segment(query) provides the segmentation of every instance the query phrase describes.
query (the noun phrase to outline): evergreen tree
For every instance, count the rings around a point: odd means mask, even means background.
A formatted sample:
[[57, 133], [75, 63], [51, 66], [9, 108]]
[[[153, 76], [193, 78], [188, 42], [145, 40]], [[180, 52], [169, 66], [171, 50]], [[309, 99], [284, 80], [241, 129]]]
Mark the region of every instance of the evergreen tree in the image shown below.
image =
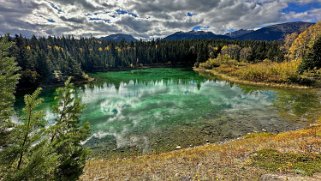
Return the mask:
[[65, 82], [65, 86], [62, 88], [58, 88], [56, 92], [58, 96], [56, 98], [58, 102], [54, 107], [53, 110], [56, 116], [55, 124], [50, 128], [51, 132], [50, 140], [53, 147], [58, 155], [60, 156], [58, 169], [56, 171], [55, 176], [57, 180], [77, 180], [82, 173], [83, 168], [85, 164], [86, 158], [88, 154], [88, 150], [81, 145], [81, 141], [83, 141], [88, 138], [89, 132], [89, 124], [87, 123], [81, 125], [80, 119], [80, 115], [83, 109], [83, 105], [81, 104], [80, 99], [75, 96], [73, 84], [69, 82], [72, 80], [70, 78]]
[[311, 52], [303, 59], [301, 64], [299, 68], [299, 72], [301, 73], [307, 70], [311, 70], [317, 68], [317, 69], [321, 68], [321, 38], [319, 38], [315, 43]]
[[13, 43], [8, 41], [8, 37], [4, 37], [0, 39], [0, 139], [0, 148], [6, 144], [7, 137], [11, 126], [10, 116], [12, 115], [13, 111], [13, 104], [15, 99], [14, 95], [17, 83], [19, 79], [19, 75], [17, 72], [19, 69], [16, 62], [14, 58], [9, 55], [9, 51], [14, 45]]
[[53, 173], [56, 167], [58, 158], [49, 145], [49, 143], [45, 137], [45, 123], [43, 111], [36, 111], [36, 110], [43, 100], [38, 98], [38, 97], [42, 89], [38, 89], [31, 95], [26, 95], [24, 99], [25, 103], [25, 107], [23, 110], [23, 115], [21, 121], [14, 127], [12, 132], [10, 135], [10, 143], [8, 147], [2, 151], [0, 156], [2, 165], [3, 163], [6, 167], [2, 171], [2, 177], [6, 180], [53, 180]]

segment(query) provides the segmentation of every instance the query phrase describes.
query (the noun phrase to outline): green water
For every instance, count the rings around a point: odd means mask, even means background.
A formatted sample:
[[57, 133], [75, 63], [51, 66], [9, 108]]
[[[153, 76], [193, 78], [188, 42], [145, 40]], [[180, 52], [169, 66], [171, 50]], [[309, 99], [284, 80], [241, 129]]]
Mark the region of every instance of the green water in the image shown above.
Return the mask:
[[[118, 72], [98, 73], [91, 75], [97, 79], [94, 83], [78, 86], [76, 92], [86, 106], [81, 120], [90, 121], [92, 134], [84, 144], [92, 148], [95, 155], [128, 155], [174, 150], [179, 146], [183, 148], [213, 142], [223, 141], [229, 139], [239, 137], [250, 132], [260, 131], [277, 132], [305, 127], [320, 116], [321, 97], [318, 91], [298, 90], [290, 90], [270, 89], [237, 85], [220, 80], [210, 79], [189, 70], [165, 68], [157, 69], [149, 69]], [[53, 104], [54, 90], [46, 90], [43, 95], [45, 99], [42, 109], [46, 111], [48, 120], [53, 118], [49, 108]]]

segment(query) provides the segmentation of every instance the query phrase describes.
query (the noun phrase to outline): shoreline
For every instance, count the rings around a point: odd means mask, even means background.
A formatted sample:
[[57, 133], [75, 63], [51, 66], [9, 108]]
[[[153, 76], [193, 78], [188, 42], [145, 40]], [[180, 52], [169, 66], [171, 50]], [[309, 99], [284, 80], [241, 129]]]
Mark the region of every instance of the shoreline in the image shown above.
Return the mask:
[[178, 64], [174, 65], [170, 64], [155, 64], [151, 65], [138, 66], [128, 67], [117, 67], [109, 68], [97, 69], [93, 72], [85, 72], [91, 74], [102, 72], [113, 72], [124, 71], [139, 70], [144, 69], [161, 68], [188, 68], [192, 70], [193, 69], [192, 65], [190, 66], [182, 64]]
[[[140, 70], [158, 68], [184, 68], [188, 69], [193, 70], [193, 67], [182, 65], [165, 65], [159, 64], [161, 65], [150, 65], [138, 67], [122, 67], [106, 69], [97, 70], [93, 72], [85, 72], [86, 74], [90, 74], [112, 72], [118, 72], [125, 71]], [[40, 83], [37, 87], [46, 88], [54, 88], [65, 85], [64, 84], [64, 82], [53, 82], [49, 83]], [[84, 79], [76, 79], [71, 82], [75, 84], [76, 85], [81, 85], [93, 82], [97, 79], [91, 77], [90, 76], [88, 80]], [[36, 87], [22, 87], [17, 87], [17, 92], [21, 91], [24, 92], [32, 91], [36, 89]]]
[[321, 129], [320, 125], [316, 126], [311, 125], [302, 129], [282, 132], [275, 134], [263, 132], [257, 133], [250, 133], [242, 137], [223, 142], [207, 144], [189, 148], [185, 148], [163, 153], [150, 154], [139, 156], [134, 156], [126, 158], [110, 159], [91, 159], [87, 161], [83, 174], [79, 180], [91, 180], [99, 178], [109, 180], [113, 180], [130, 178], [139, 180], [157, 178], [161, 180], [181, 180], [187, 177], [197, 180], [211, 180], [215, 178], [214, 180], [234, 180], [238, 178], [254, 180], [258, 180], [264, 176], [272, 174], [279, 176], [294, 177], [299, 178], [312, 179], [320, 175], [298, 175], [291, 168], [283, 171], [271, 171], [254, 164], [253, 156], [257, 155], [257, 152], [264, 150], [275, 150], [285, 154], [289, 153], [308, 154], [304, 149], [314, 143], [316, 144], [311, 146], [318, 148], [317, 143], [321, 142], [320, 133]]
[[239, 79], [235, 77], [227, 75], [223, 73], [221, 73], [213, 69], [209, 70], [207, 69], [197, 68], [193, 67], [193, 70], [198, 73], [205, 73], [216, 77], [230, 82], [239, 84], [256, 86], [265, 87], [277, 88], [292, 89], [314, 89], [315, 87], [306, 86], [297, 84], [289, 84], [283, 83], [285, 84], [276, 83], [258, 82], [246, 80]]

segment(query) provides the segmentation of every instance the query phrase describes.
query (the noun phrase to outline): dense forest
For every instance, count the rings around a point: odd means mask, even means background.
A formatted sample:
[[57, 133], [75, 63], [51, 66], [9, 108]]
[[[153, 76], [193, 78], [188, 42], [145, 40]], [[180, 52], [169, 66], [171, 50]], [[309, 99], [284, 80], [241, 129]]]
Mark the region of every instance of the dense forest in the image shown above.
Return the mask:
[[[290, 34], [286, 36], [278, 52], [272, 48], [268, 53], [267, 59], [257, 62], [253, 64], [251, 60], [251, 55], [253, 55], [253, 48], [241, 48], [237, 45], [227, 45], [222, 48], [219, 56], [212, 58], [211, 56], [208, 61], [201, 63], [199, 67], [203, 69], [211, 70], [212, 73], [218, 76], [228, 76], [228, 80], [237, 79], [237, 82], [250, 81], [255, 84], [259, 83], [284, 84], [290, 84], [321, 87], [321, 72], [320, 70], [321, 66], [320, 62], [321, 42], [321, 21], [308, 28], [300, 34], [296, 33]], [[270, 53], [274, 54], [276, 56], [271, 58]]]
[[[283, 53], [280, 48], [282, 43], [277, 41], [267, 42], [269, 41], [252, 41], [218, 40], [196, 40], [172, 41], [158, 40], [130, 42], [115, 42], [91, 38], [86, 38], [76, 39], [73, 37], [58, 37], [38, 38], [35, 36], [29, 39], [17, 35], [14, 37], [9, 37], [10, 41], [15, 43], [14, 47], [10, 49], [11, 53], [15, 58], [21, 68], [21, 79], [18, 88], [36, 87], [40, 84], [52, 84], [64, 81], [67, 77], [72, 76], [77, 80], [81, 80], [89, 77], [83, 72], [92, 72], [114, 70], [151, 66], [185, 66], [192, 67], [195, 63], [207, 61], [210, 58], [215, 58], [224, 48], [228, 53], [232, 53], [239, 50], [243, 54], [237, 55], [236, 59], [245, 58], [251, 62], [255, 62], [267, 59], [275, 61], [283, 60]], [[231, 48], [226, 49], [227, 46]]]

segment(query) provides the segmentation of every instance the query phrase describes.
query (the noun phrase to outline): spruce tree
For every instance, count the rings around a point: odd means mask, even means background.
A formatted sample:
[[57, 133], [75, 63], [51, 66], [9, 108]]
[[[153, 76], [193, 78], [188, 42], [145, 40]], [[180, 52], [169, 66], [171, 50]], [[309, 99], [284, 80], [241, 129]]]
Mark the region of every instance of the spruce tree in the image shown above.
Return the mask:
[[10, 118], [13, 112], [13, 105], [15, 98], [14, 94], [19, 78], [19, 74], [17, 73], [19, 69], [16, 62], [14, 58], [10, 56], [9, 51], [15, 44], [9, 41], [7, 35], [6, 37], [0, 38], [0, 109], [0, 147], [5, 146], [7, 138], [6, 138], [9, 134], [10, 127], [12, 126]]
[[2, 177], [6, 180], [49, 180], [53, 179], [54, 172], [57, 165], [58, 158], [49, 145], [48, 139], [46, 139], [45, 130], [46, 121], [44, 119], [44, 115], [42, 111], [37, 111], [38, 107], [42, 102], [43, 100], [38, 98], [38, 97], [42, 89], [38, 89], [31, 95], [24, 96], [25, 106], [22, 117], [18, 121], [10, 135], [10, 144], [0, 153], [1, 163], [5, 166], [2, 171]]
[[311, 52], [303, 59], [301, 64], [299, 68], [299, 72], [302, 73], [307, 70], [311, 70], [317, 68], [317, 69], [321, 68], [321, 38], [319, 38], [315, 43]]
[[53, 111], [56, 116], [55, 124], [49, 129], [51, 133], [50, 138], [51, 143], [56, 152], [60, 157], [59, 161], [59, 165], [56, 171], [55, 176], [57, 180], [77, 180], [82, 173], [83, 168], [85, 164], [88, 153], [88, 149], [84, 148], [81, 144], [81, 142], [87, 140], [89, 133], [89, 123], [81, 124], [80, 115], [84, 107], [81, 103], [80, 99], [75, 95], [74, 88], [70, 78], [65, 82], [65, 86], [62, 88], [58, 88], [56, 92], [57, 96], [56, 98], [57, 104], [53, 107]]

